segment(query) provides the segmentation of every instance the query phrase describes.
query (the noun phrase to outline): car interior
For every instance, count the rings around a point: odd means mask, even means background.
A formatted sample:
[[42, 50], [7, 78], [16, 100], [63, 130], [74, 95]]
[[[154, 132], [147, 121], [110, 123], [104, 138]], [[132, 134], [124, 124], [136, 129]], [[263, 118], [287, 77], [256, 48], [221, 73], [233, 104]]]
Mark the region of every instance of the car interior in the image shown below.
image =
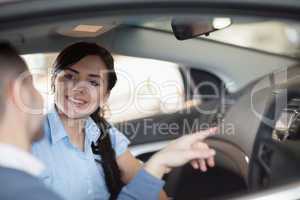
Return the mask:
[[[239, 39], [232, 43], [216, 38], [221, 37], [246, 37], [247, 31], [236, 32], [244, 26], [260, 27], [268, 34], [262, 34], [262, 42], [277, 33], [267, 29], [269, 24], [292, 28], [300, 35], [300, 25], [297, 21], [252, 15], [248, 16], [237, 13], [223, 15], [232, 21], [232, 25], [221, 30], [214, 30], [203, 36], [180, 40], [174, 36], [173, 24], [179, 19], [188, 19], [189, 23], [224, 17], [219, 15], [188, 13], [169, 13], [160, 10], [137, 13], [127, 12], [97, 14], [89, 13], [72, 13], [36, 19], [21, 13], [18, 17], [9, 16], [9, 9], [15, 5], [7, 5], [7, 13], [0, 14], [0, 39], [11, 42], [22, 54], [32, 70], [37, 69], [36, 84], [45, 84], [46, 89], [53, 59], [57, 53], [69, 44], [79, 41], [95, 42], [109, 49], [115, 56], [116, 62], [120, 59], [131, 59], [135, 62], [142, 60], [132, 73], [142, 70], [135, 76], [152, 71], [141, 81], [160, 79], [157, 83], [174, 75], [174, 80], [179, 81], [181, 85], [179, 97], [181, 102], [180, 106], [173, 102], [173, 107], [166, 111], [160, 107], [144, 115], [135, 115], [131, 117], [126, 113], [114, 118], [112, 111], [113, 124], [131, 140], [130, 151], [144, 163], [157, 151], [161, 149], [170, 141], [184, 135], [206, 128], [198, 125], [207, 124], [220, 127], [220, 133], [207, 139], [208, 145], [216, 150], [216, 167], [205, 173], [200, 173], [188, 165], [175, 169], [163, 178], [166, 182], [165, 189], [168, 195], [177, 200], [190, 199], [224, 199], [267, 189], [297, 180], [300, 164], [299, 144], [300, 116], [300, 95], [299, 40], [296, 46], [285, 46], [287, 51], [272, 51], [273, 46], [269, 47], [253, 47], [249, 45], [239, 45]], [[126, 84], [120, 81], [116, 94], [112, 94], [111, 103], [115, 105], [125, 99]], [[163, 124], [168, 125], [176, 124], [177, 131], [165, 133], [155, 130]], [[164, 66], [171, 63], [175, 66], [172, 73], [163, 70]], [[29, 62], [36, 59], [40, 57], [45, 60], [39, 64]], [[145, 62], [152, 62], [153, 60], [162, 61], [148, 66], [143, 66]], [[150, 105], [154, 100], [142, 100]], [[195, 86], [203, 83], [202, 87], [196, 89]], [[298, 50], [298, 54], [292, 52], [293, 48]], [[39, 73], [43, 75], [47, 78], [39, 78]], [[126, 71], [126, 63], [121, 64]], [[174, 91], [166, 87], [164, 91]], [[42, 68], [34, 67], [41, 64]], [[230, 31], [222, 35], [226, 30]], [[23, 15], [24, 21], [20, 20]]]

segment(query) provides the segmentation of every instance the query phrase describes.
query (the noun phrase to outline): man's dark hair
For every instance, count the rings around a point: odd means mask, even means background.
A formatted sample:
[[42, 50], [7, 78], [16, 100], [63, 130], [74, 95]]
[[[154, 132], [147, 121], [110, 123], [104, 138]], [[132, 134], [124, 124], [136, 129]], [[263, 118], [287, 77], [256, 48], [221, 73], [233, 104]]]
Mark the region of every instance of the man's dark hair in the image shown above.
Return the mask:
[[[16, 79], [20, 74], [27, 70], [26, 64], [25, 64], [24, 60], [20, 57], [18, 52], [13, 46], [8, 43], [4, 42], [0, 43], [0, 92], [1, 90], [0, 97], [0, 113], [3, 113], [5, 109], [4, 106], [6, 97], [4, 95], [4, 90], [8, 81], [12, 79]], [[0, 118], [1, 120], [1, 115]]]
[[11, 44], [7, 43], [0, 42], [0, 60], [1, 72], [3, 70], [9, 73], [9, 72], [14, 73], [18, 75], [23, 72], [27, 70], [26, 64], [25, 64], [24, 60], [20, 57], [18, 52]]

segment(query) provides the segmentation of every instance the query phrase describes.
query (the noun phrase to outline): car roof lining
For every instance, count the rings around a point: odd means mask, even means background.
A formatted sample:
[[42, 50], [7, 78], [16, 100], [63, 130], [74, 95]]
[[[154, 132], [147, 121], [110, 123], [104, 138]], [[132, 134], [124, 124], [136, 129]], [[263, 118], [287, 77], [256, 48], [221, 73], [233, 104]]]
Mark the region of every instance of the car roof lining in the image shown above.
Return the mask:
[[[130, 56], [156, 59], [174, 62], [185, 66], [197, 68], [207, 71], [217, 76], [224, 82], [226, 87], [230, 93], [235, 93], [248, 85], [248, 84], [273, 71], [280, 70], [295, 64], [297, 60], [287, 57], [262, 52], [226, 44], [203, 39], [194, 39], [183, 41], [176, 40], [172, 33], [151, 29], [133, 26], [122, 25], [94, 38], [73, 38], [59, 35], [56, 30], [61, 27], [77, 24], [84, 24], [88, 22], [93, 24], [110, 23], [121, 24], [125, 18], [121, 16], [113, 17], [97, 17], [87, 18], [83, 17], [80, 19], [55, 21], [10, 29], [0, 31], [0, 38], [3, 40], [9, 40], [19, 49], [22, 54], [32, 53], [53, 52], [57, 52], [69, 44], [78, 41], [85, 41], [96, 42], [104, 46], [114, 53]], [[243, 71], [247, 67], [247, 74]], [[260, 68], [252, 66], [262, 66]]]
[[[241, 48], [233, 46], [201, 39], [195, 39], [183, 41], [179, 41], [170, 33], [136, 27], [130, 27], [122, 26], [105, 33], [95, 38], [74, 38], [62, 36], [55, 34], [50, 34], [45, 37], [41, 36], [37, 37], [30, 36], [25, 42], [18, 38], [14, 42], [23, 54], [29, 53], [54, 52], [58, 52], [64, 47], [73, 42], [85, 40], [85, 41], [96, 42], [104, 46], [114, 53], [123, 55], [155, 59], [173, 62], [177, 63], [181, 65], [196, 68], [207, 71], [219, 77], [224, 82], [226, 87], [230, 93], [235, 93], [248, 85], [248, 84], [273, 71], [280, 70], [295, 64], [296, 60], [288, 58]], [[243, 73], [246, 67], [248, 73]]]

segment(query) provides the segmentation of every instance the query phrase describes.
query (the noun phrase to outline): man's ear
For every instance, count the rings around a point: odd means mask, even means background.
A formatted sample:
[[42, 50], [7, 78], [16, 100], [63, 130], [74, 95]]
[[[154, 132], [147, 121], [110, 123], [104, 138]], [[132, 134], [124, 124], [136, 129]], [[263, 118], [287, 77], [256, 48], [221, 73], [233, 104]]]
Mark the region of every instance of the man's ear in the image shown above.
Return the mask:
[[26, 89], [22, 86], [24, 86], [24, 83], [22, 84], [16, 80], [12, 79], [7, 82], [8, 83], [5, 92], [7, 96], [6, 96], [8, 101], [16, 108], [21, 109], [22, 106], [24, 102], [23, 101], [21, 94], [22, 90]]
[[6, 101], [10, 101], [12, 103], [16, 106], [17, 106], [17, 97], [16, 93], [17, 95], [16, 88], [16, 82], [13, 80], [8, 80], [5, 85], [4, 88], [4, 94]]
[[14, 120], [18, 120], [20, 119], [16, 119], [15, 111], [17, 106], [16, 104], [16, 100], [13, 89], [14, 87], [14, 82], [12, 79], [10, 80], [7, 78], [3, 78], [5, 79], [1, 81], [3, 82], [2, 89], [2, 95], [1, 101], [3, 102], [1, 106], [3, 106], [1, 115], [2, 115], [3, 118], [5, 118], [8, 116], [14, 116]]

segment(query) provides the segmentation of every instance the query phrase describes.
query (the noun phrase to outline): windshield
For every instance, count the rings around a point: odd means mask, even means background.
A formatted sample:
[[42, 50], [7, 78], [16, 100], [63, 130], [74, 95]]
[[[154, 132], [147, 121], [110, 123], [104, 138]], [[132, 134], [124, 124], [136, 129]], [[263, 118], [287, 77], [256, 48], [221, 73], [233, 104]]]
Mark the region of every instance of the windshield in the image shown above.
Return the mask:
[[[209, 40], [216, 41], [238, 46], [267, 52], [291, 57], [296, 58], [300, 58], [300, 25], [296, 23], [290, 22], [282, 22], [274, 20], [270, 21], [258, 19], [241, 22], [235, 22], [233, 19], [233, 24], [225, 29], [219, 30], [209, 34], [208, 36], [201, 36], [198, 38]], [[169, 32], [172, 31], [171, 24], [169, 20], [160, 20], [159, 22], [151, 23], [147, 22], [138, 25], [140, 26], [153, 29], [167, 31]]]

